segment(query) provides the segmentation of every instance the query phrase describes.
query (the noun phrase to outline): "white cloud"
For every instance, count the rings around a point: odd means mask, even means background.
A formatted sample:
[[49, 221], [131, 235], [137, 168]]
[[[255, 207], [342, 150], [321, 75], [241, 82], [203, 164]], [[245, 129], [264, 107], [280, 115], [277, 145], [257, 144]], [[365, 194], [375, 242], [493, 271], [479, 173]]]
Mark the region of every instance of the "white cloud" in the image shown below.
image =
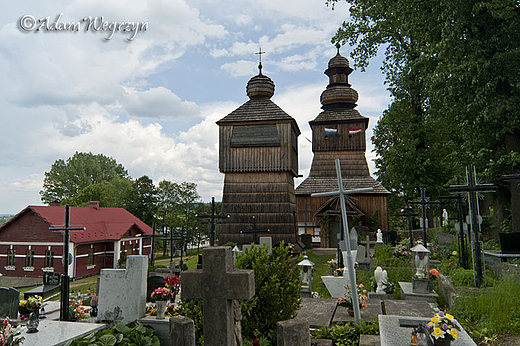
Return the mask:
[[240, 60], [230, 63], [226, 63], [221, 66], [221, 69], [227, 72], [234, 77], [251, 76], [257, 74], [258, 72], [257, 68], [258, 64], [257, 62], [251, 61]]
[[237, 25], [242, 26], [249, 25], [253, 22], [253, 18], [251, 16], [243, 14], [241, 14], [236, 17], [236, 21], [235, 21]]

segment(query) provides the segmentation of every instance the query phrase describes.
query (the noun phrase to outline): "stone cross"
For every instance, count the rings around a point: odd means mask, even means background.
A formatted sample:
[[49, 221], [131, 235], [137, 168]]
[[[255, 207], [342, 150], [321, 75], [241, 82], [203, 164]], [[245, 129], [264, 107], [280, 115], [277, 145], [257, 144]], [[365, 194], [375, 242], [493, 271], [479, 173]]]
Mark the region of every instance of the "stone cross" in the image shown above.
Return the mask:
[[252, 298], [255, 292], [254, 270], [237, 270], [234, 265], [231, 247], [211, 247], [203, 249], [203, 269], [189, 270], [182, 274], [182, 283], [181, 298], [203, 298], [203, 320], [204, 346], [210, 346], [234, 345], [234, 319], [233, 300], [246, 300]]
[[311, 197], [336, 196], [336, 195], [340, 198], [341, 207], [344, 237], [342, 238], [346, 240], [347, 249], [347, 254], [346, 258], [349, 277], [349, 281], [351, 285], [351, 291], [352, 293], [354, 313], [356, 322], [359, 324], [361, 320], [359, 304], [359, 299], [357, 289], [356, 274], [354, 268], [354, 261], [352, 257], [350, 239], [347, 233], [349, 229], [348, 225], [347, 214], [345, 199], [346, 195], [372, 191], [374, 188], [365, 188], [361, 189], [345, 190], [342, 180], [340, 160], [336, 158], [335, 162], [337, 178], [338, 178], [338, 191], [311, 194]]
[[468, 194], [469, 205], [472, 229], [474, 237], [474, 242], [476, 258], [475, 262], [476, 276], [476, 286], [480, 287], [482, 283], [482, 266], [481, 251], [479, 239], [479, 233], [480, 225], [478, 221], [479, 211], [477, 192], [493, 191], [497, 189], [497, 186], [490, 184], [478, 184], [475, 168], [473, 165], [469, 165], [466, 168], [467, 185], [450, 185], [449, 190], [453, 192], [467, 192]]

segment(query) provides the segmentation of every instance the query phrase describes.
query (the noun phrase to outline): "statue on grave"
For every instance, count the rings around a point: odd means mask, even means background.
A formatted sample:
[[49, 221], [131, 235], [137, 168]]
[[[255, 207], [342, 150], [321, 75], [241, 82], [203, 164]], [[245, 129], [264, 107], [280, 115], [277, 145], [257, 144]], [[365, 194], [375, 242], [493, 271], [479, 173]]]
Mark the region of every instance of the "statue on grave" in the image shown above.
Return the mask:
[[377, 230], [376, 239], [376, 243], [383, 243], [383, 235], [381, 229], [379, 229]]
[[374, 272], [374, 275], [377, 285], [376, 293], [385, 293], [384, 288], [384, 284], [387, 283], [387, 271], [378, 266]]
[[241, 321], [242, 317], [241, 308], [240, 304], [238, 300], [233, 300], [234, 322], [234, 346], [243, 346], [242, 334], [241, 325]]
[[446, 209], [443, 209], [443, 213], [442, 217], [443, 221], [442, 222], [442, 226], [444, 227], [448, 226], [448, 213]]

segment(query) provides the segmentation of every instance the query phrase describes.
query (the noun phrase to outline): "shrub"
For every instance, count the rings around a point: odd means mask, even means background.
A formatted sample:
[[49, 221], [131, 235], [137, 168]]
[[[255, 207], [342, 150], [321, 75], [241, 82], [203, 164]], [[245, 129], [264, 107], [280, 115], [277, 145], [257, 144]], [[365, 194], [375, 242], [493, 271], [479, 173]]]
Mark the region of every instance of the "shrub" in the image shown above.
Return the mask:
[[313, 338], [328, 339], [332, 340], [335, 346], [357, 346], [359, 343], [359, 338], [361, 334], [378, 335], [379, 333], [379, 327], [378, 323], [368, 324], [363, 321], [362, 320], [360, 325], [353, 322], [348, 323], [344, 325], [338, 325], [328, 328], [324, 327], [311, 333]]
[[285, 246], [282, 241], [280, 246], [273, 248], [270, 255], [266, 246], [255, 246], [238, 256], [236, 266], [241, 269], [253, 269], [255, 273], [255, 296], [251, 299], [241, 303], [243, 317], [242, 322], [243, 337], [250, 339], [265, 337], [272, 343], [276, 343], [276, 322], [293, 318], [300, 304], [300, 279], [299, 270], [291, 265], [292, 260], [289, 247]]
[[128, 324], [119, 323], [112, 328], [103, 330], [75, 340], [71, 340], [66, 343], [65, 346], [94, 346], [98, 345], [115, 346], [121, 345], [132, 346], [148, 345], [151, 346], [160, 346], [160, 341], [158, 337], [154, 335], [154, 331], [153, 328], [142, 325], [140, 322], [136, 321]]

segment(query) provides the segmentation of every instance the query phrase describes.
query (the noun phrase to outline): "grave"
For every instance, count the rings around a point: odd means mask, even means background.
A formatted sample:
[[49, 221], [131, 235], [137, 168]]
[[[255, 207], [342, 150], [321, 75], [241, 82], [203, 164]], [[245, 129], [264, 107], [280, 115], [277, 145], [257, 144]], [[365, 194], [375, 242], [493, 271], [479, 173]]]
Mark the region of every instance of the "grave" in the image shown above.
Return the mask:
[[254, 270], [237, 270], [234, 265], [232, 252], [230, 247], [212, 247], [203, 249], [203, 269], [188, 270], [182, 274], [183, 286], [181, 292], [182, 298], [203, 298], [203, 308], [205, 312], [203, 317], [204, 341], [204, 346], [213, 346], [232, 345], [234, 340], [234, 328], [235, 322], [234, 317], [233, 300], [246, 300], [252, 298], [255, 292]]
[[26, 300], [30, 297], [38, 295], [45, 299], [50, 297], [56, 294], [60, 291], [60, 274], [52, 272], [44, 272], [43, 279], [43, 285], [30, 290], [24, 292], [24, 299]]
[[[410, 345], [413, 327], [407, 327], [403, 325], [410, 325], [413, 323], [425, 323], [429, 322], [430, 318], [403, 316], [389, 315], [379, 315], [380, 345], [383, 346]], [[475, 346], [477, 345], [469, 336], [465, 330], [461, 326], [461, 329], [456, 340], [452, 341], [451, 346]]]
[[121, 322], [127, 323], [143, 317], [146, 312], [146, 302], [148, 257], [140, 255], [132, 255], [127, 257], [126, 264], [126, 269], [102, 269], [100, 275], [98, 310], [98, 321], [117, 321], [121, 318]]
[[296, 317], [293, 319], [296, 321], [305, 322], [309, 323], [310, 328], [314, 328], [329, 327], [331, 326], [336, 308], [337, 300], [331, 299], [311, 298], [307, 298], [303, 297], [305, 298], [301, 298], [301, 306], [297, 313]]
[[489, 250], [483, 251], [484, 255], [484, 262], [489, 264], [493, 266], [499, 266], [501, 262], [507, 262], [512, 259], [516, 259], [520, 258], [520, 232], [514, 232], [512, 233], [499, 233], [499, 237], [501, 249], [501, 251]]
[[18, 315], [19, 301], [20, 292], [14, 288], [10, 288], [0, 287], [0, 318], [9, 317], [12, 319], [17, 319]]
[[332, 298], [336, 299], [343, 296], [345, 294], [346, 286], [347, 288], [349, 283], [348, 276], [348, 270], [345, 268], [343, 276], [321, 276], [322, 281], [329, 292]]
[[413, 289], [413, 284], [410, 282], [399, 282], [399, 284], [401, 291], [402, 298], [405, 300], [422, 300], [433, 303], [436, 302], [439, 296], [434, 290], [428, 293], [424, 293], [414, 292]]
[[164, 286], [164, 277], [162, 276], [155, 275], [153, 276], [149, 276], [147, 280], [147, 281], [146, 302], [150, 302], [152, 301], [151, 297], [151, 293], [156, 289]]
[[24, 346], [61, 345], [65, 345], [68, 341], [83, 337], [96, 332], [105, 328], [105, 324], [57, 321], [49, 319], [40, 320], [37, 333], [28, 333], [25, 327], [20, 336], [25, 338], [22, 344]]
[[307, 322], [303, 322], [292, 320], [283, 321], [277, 322], [277, 346], [310, 346], [311, 342], [309, 330], [309, 325]]

